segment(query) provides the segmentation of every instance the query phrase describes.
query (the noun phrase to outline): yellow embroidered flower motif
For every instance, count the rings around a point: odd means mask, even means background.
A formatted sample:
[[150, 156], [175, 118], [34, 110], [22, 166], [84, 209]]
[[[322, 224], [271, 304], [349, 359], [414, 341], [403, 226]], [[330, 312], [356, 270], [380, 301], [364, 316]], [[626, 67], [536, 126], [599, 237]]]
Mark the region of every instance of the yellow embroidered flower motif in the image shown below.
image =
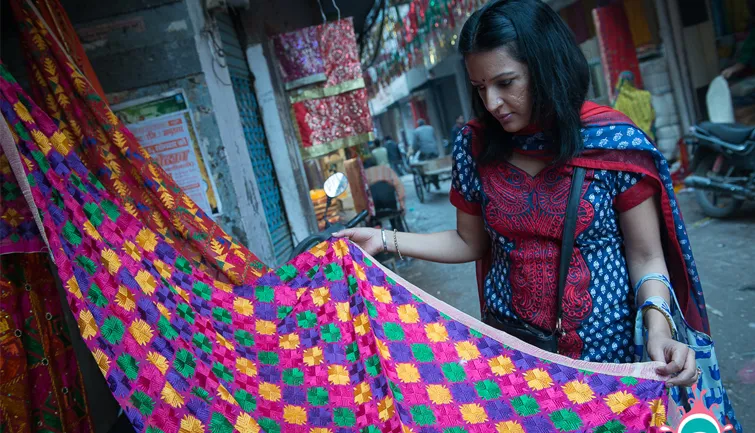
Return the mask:
[[158, 353], [154, 352], [149, 352], [147, 356], [147, 360], [152, 364], [164, 375], [165, 375], [170, 366], [166, 358], [162, 355]]
[[204, 433], [205, 429], [204, 425], [196, 418], [190, 415], [184, 415], [180, 425], [179, 433]]
[[376, 301], [387, 304], [392, 302], [392, 297], [389, 290], [384, 287], [380, 286], [373, 286], [372, 289], [373, 295]]
[[363, 313], [354, 318], [354, 325], [356, 333], [361, 336], [366, 335], [370, 331], [370, 327], [369, 320], [366, 315]]
[[125, 310], [130, 312], [135, 309], [135, 300], [133, 295], [129, 289], [124, 286], [120, 286], [117, 294], [115, 300], [118, 305]]
[[328, 244], [326, 243], [320, 243], [308, 251], [317, 258], [319, 258], [324, 257], [327, 253], [328, 248]]
[[261, 429], [259, 425], [249, 414], [245, 413], [241, 413], [237, 418], [235, 425], [235, 429], [240, 433], [260, 433]]
[[178, 408], [184, 405], [185, 402], [183, 398], [174, 388], [170, 383], [171, 382], [166, 382], [161, 392], [161, 397], [164, 402], [170, 406], [174, 408]]
[[164, 316], [169, 322], [172, 316], [171, 312], [163, 305], [159, 303], [156, 304], [157, 308], [163, 317]]
[[93, 352], [92, 352], [96, 363], [100, 369], [103, 375], [106, 376], [109, 370], [110, 362], [109, 358], [99, 349], [97, 349]]
[[68, 280], [66, 284], [66, 288], [68, 291], [70, 293], [80, 300], [82, 300], [83, 296], [80, 290], [80, 288], [77, 281], [74, 276]]
[[313, 347], [304, 351], [303, 362], [308, 366], [315, 366], [320, 364], [323, 360], [323, 353], [321, 348], [317, 347]]
[[378, 352], [380, 356], [383, 360], [389, 360], [391, 359], [391, 355], [389, 350], [385, 343], [378, 339], [376, 342], [378, 348]]
[[333, 433], [332, 430], [331, 430], [327, 428], [313, 428], [311, 429], [310, 429], [309, 433]]
[[395, 415], [395, 407], [393, 399], [389, 396], [387, 396], [378, 403], [379, 417], [381, 421], [386, 422]]
[[464, 405], [461, 405], [460, 409], [463, 419], [469, 424], [478, 424], [483, 423], [488, 421], [487, 413], [485, 411], [483, 407], [478, 404], [468, 404]]
[[328, 288], [324, 287], [319, 287], [321, 288], [315, 289], [312, 293], [312, 299], [314, 304], [318, 306], [322, 306], [326, 304], [330, 299], [330, 292]]
[[262, 320], [261, 319], [256, 321], [255, 326], [256, 324], [256, 332], [262, 335], [275, 335], [277, 331], [275, 323], [270, 321]]
[[52, 147], [52, 145], [48, 137], [38, 130], [31, 130], [31, 134], [35, 142], [44, 155], [48, 154]]
[[524, 429], [518, 422], [514, 421], [507, 421], [503, 422], [499, 422], [496, 426], [497, 433], [525, 433]]
[[142, 269], [137, 272], [135, 279], [143, 291], [146, 295], [151, 296], [155, 291], [157, 287], [157, 283], [154, 277], [147, 271]]
[[398, 307], [397, 309], [400, 320], [404, 323], [411, 324], [418, 323], [420, 319], [417, 308], [413, 305], [409, 304], [405, 304]]
[[129, 329], [130, 334], [133, 336], [137, 343], [143, 346], [147, 345], [151, 340], [153, 336], [153, 331], [148, 323], [140, 319], [135, 319], [130, 326]]
[[416, 383], [420, 381], [420, 375], [418, 371], [416, 366], [410, 363], [399, 363], [396, 367], [396, 371], [399, 378], [402, 383]]
[[349, 373], [345, 367], [340, 365], [330, 365], [328, 368], [328, 380], [331, 385], [349, 385], [350, 381]]
[[95, 336], [98, 331], [98, 327], [94, 318], [91, 312], [87, 310], [82, 310], [80, 313], [78, 323], [81, 334], [83, 339], [87, 340]]
[[631, 394], [624, 391], [619, 391], [609, 395], [605, 399], [606, 403], [613, 412], [618, 415], [620, 414], [630, 407], [638, 403], [638, 400]]
[[350, 307], [348, 302], [342, 302], [340, 303], [336, 303], [336, 309], [338, 320], [342, 322], [349, 322], [352, 318], [350, 311]]
[[170, 279], [172, 275], [171, 267], [162, 261], [158, 259], [157, 259], [155, 260], [154, 260], [153, 264], [155, 268], [162, 277], [166, 279]]
[[488, 362], [492, 372], [497, 376], [502, 376], [507, 375], [515, 371], [515, 367], [511, 359], [505, 356], [501, 355], [489, 360]]
[[254, 315], [254, 307], [250, 300], [243, 298], [237, 297], [234, 301], [234, 311], [239, 314], [243, 316], [247, 316], [248, 317]]
[[86, 221], [83, 225], [83, 228], [86, 234], [96, 240], [100, 240], [102, 239], [100, 235], [96, 229], [90, 221]]
[[22, 223], [24, 219], [15, 209], [11, 208], [6, 211], [6, 212], [2, 217], [7, 223], [13, 227], [16, 227]]
[[137, 262], [141, 260], [141, 257], [140, 252], [137, 246], [137, 245], [130, 241], [125, 241], [123, 245], [123, 251], [127, 254], [133, 259]]
[[243, 374], [248, 376], [253, 377], [257, 376], [258, 372], [256, 364], [252, 361], [242, 357], [236, 358], [236, 367], [237, 371]]
[[300, 345], [300, 339], [299, 335], [295, 333], [284, 335], [279, 338], [279, 344], [282, 349], [292, 350], [297, 349]]
[[480, 355], [478, 348], [471, 342], [466, 341], [464, 342], [460, 342], [455, 345], [456, 350], [460, 358], [467, 361], [477, 359]]
[[449, 389], [445, 386], [441, 385], [428, 385], [426, 390], [430, 399], [434, 404], [439, 405], [452, 403], [453, 399]]
[[28, 123], [33, 122], [33, 120], [25, 105], [21, 101], [17, 101], [13, 106], [13, 109], [21, 120]]
[[157, 245], [157, 239], [154, 233], [150, 229], [146, 228], [142, 228], [137, 235], [135, 240], [144, 250], [152, 252], [154, 251]]
[[263, 399], [274, 402], [278, 402], [281, 398], [281, 391], [279, 386], [270, 383], [262, 382], [259, 386], [259, 394]]
[[307, 418], [306, 410], [303, 407], [290, 405], [286, 405], [284, 408], [284, 412], [283, 416], [286, 422], [290, 424], [298, 425], [302, 425], [306, 424]]
[[550, 376], [547, 372], [543, 370], [538, 368], [527, 371], [524, 376], [525, 380], [527, 380], [529, 387], [533, 390], [537, 391], [551, 387], [553, 384], [552, 378]]
[[583, 404], [593, 400], [595, 397], [594, 393], [591, 387], [586, 383], [576, 380], [569, 382], [563, 386], [563, 390], [569, 400], [577, 404]]
[[364, 269], [360, 265], [355, 263], [353, 266], [354, 266], [355, 273], [358, 280], [362, 281], [366, 281], [366, 275]]
[[67, 137], [59, 131], [56, 131], [50, 138], [50, 140], [57, 151], [63, 156], [67, 156], [70, 151], [70, 143]]
[[354, 387], [354, 400], [356, 404], [363, 404], [368, 402], [372, 400], [372, 395], [370, 387], [366, 382], [363, 382]]
[[666, 407], [661, 399], [656, 399], [649, 404], [652, 415], [650, 425], [655, 427], [659, 427], [665, 425], [667, 421]]
[[443, 324], [439, 323], [432, 323], [425, 326], [425, 331], [427, 336], [430, 341], [436, 343], [448, 341], [449, 337], [447, 330]]
[[229, 350], [232, 351], [235, 349], [234, 345], [221, 335], [217, 332], [216, 333], [216, 339], [219, 344]]
[[112, 250], [106, 247], [101, 253], [101, 257], [103, 262], [111, 275], [115, 275], [121, 267], [121, 262], [116, 253]]
[[221, 384], [222, 385], [218, 385], [218, 395], [222, 400], [227, 402], [233, 405], [238, 406], [238, 404], [236, 400], [226, 388]]
[[333, 250], [338, 258], [341, 258], [348, 254], [348, 246], [346, 242], [342, 240], [340, 240], [334, 243], [333, 244]]

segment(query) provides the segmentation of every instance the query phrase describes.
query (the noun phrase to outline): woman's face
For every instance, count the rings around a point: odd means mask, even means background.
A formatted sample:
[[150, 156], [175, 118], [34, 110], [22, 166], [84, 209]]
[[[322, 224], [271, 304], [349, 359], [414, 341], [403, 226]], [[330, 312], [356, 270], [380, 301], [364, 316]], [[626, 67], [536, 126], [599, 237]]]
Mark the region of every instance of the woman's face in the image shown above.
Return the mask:
[[476, 89], [487, 110], [499, 121], [506, 132], [515, 133], [525, 128], [530, 124], [532, 109], [532, 101], [530, 89], [530, 79], [527, 65], [516, 60], [510, 56], [507, 48], [503, 47], [489, 51], [467, 54], [465, 58], [466, 65], [472, 86]]

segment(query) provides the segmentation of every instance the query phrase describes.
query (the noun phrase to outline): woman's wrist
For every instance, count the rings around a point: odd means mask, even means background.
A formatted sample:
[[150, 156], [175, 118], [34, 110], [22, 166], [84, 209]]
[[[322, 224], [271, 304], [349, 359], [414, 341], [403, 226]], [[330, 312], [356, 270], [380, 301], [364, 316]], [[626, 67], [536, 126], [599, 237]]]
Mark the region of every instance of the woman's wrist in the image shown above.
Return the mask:
[[649, 309], [644, 313], [645, 319], [645, 325], [648, 331], [648, 336], [653, 336], [671, 338], [673, 337], [672, 330], [665, 316], [661, 312], [654, 309]]

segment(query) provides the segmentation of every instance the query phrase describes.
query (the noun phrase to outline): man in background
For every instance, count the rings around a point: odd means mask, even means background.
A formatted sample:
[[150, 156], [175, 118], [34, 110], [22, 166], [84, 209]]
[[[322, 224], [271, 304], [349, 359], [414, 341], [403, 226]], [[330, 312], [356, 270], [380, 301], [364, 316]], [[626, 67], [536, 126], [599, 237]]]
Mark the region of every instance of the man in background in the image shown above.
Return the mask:
[[388, 160], [392, 168], [398, 176], [404, 176], [403, 161], [401, 152], [398, 145], [392, 138], [389, 134], [384, 137], [384, 148], [386, 149], [387, 153]]
[[372, 155], [378, 165], [389, 165], [389, 161], [388, 152], [386, 148], [382, 147], [382, 143], [380, 139], [375, 139], [373, 146]]
[[426, 160], [438, 158], [438, 149], [434, 129], [431, 125], [427, 125], [424, 119], [419, 119], [417, 123], [418, 127], [414, 131], [414, 144], [413, 148], [414, 152], [420, 152], [420, 160]]
[[364, 161], [365, 174], [379, 218], [381, 212], [389, 211], [392, 215], [390, 218], [391, 228], [401, 231], [405, 231], [402, 216], [406, 212], [405, 201], [405, 189], [403, 183], [395, 172], [388, 165], [377, 165], [373, 157]]
[[[419, 119], [417, 123], [418, 125], [414, 132], [414, 145], [413, 149], [415, 153], [420, 151], [419, 158], [420, 161], [424, 161], [438, 158], [438, 149], [434, 129], [431, 125], [427, 125], [424, 119]], [[437, 176], [430, 176], [426, 179], [434, 185], [437, 190], [441, 190]]]

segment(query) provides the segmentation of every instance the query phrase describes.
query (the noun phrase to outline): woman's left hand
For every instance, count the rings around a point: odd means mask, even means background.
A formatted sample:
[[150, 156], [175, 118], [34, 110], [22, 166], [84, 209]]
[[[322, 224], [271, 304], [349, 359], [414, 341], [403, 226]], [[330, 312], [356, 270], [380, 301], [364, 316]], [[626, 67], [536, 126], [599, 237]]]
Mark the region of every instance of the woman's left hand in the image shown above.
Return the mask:
[[658, 361], [663, 362], [667, 365], [658, 368], [656, 371], [659, 375], [671, 377], [666, 382], [668, 386], [691, 386], [696, 383], [699, 377], [695, 358], [695, 352], [686, 345], [673, 339], [666, 334], [662, 333], [657, 334], [649, 333], [647, 341], [647, 350], [648, 354], [653, 361]]

